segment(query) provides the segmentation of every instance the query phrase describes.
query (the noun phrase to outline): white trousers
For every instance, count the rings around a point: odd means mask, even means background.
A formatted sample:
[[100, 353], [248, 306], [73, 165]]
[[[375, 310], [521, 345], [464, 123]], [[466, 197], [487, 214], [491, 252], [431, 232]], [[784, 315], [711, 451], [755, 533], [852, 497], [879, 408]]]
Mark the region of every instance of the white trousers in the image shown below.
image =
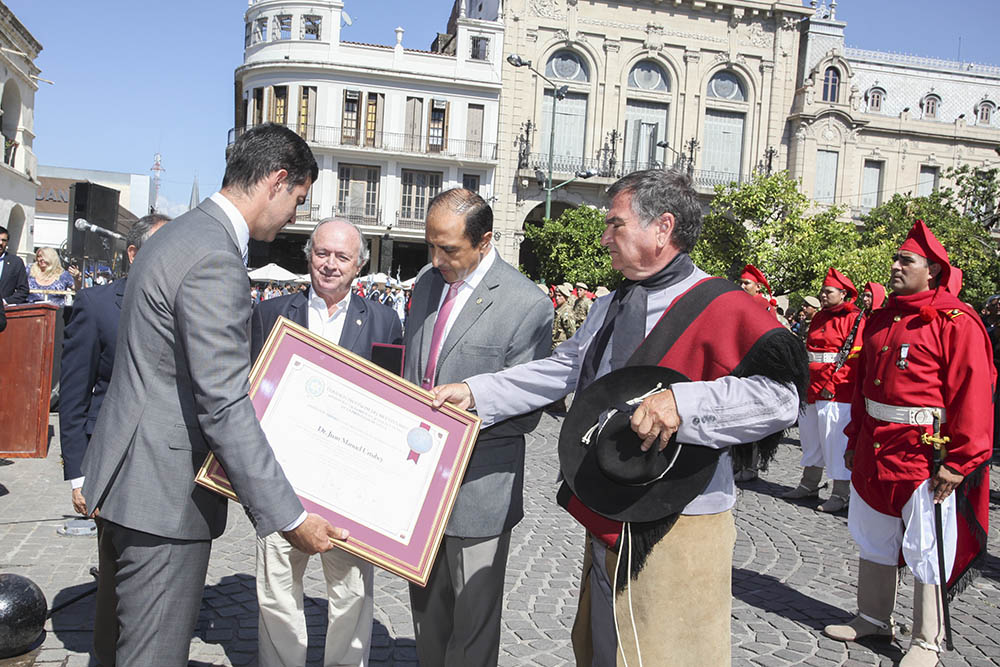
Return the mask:
[[[848, 528], [859, 548], [860, 558], [879, 564], [897, 566], [901, 549], [904, 560], [920, 583], [936, 585], [940, 584], [935, 528], [933, 494], [929, 480], [925, 480], [914, 492], [903, 508], [901, 517], [896, 517], [876, 511], [861, 498], [852, 485], [848, 517]], [[946, 579], [950, 577], [954, 565], [957, 541], [957, 522], [954, 491], [942, 503], [942, 519], [945, 559]]]
[[[306, 664], [308, 636], [304, 611], [303, 576], [309, 556], [295, 549], [278, 533], [257, 539], [256, 577], [259, 612], [259, 667], [301, 667]], [[328, 607], [328, 623], [323, 667], [364, 667], [368, 664], [373, 618], [373, 565], [336, 548], [320, 555], [327, 587]]]
[[800, 441], [802, 448], [801, 466], [805, 467], [810, 466], [825, 467], [829, 477], [834, 480], [842, 481], [851, 479], [851, 473], [844, 464], [844, 455], [848, 441], [843, 429], [850, 423], [850, 404], [831, 401], [819, 401], [807, 405], [799, 420]]

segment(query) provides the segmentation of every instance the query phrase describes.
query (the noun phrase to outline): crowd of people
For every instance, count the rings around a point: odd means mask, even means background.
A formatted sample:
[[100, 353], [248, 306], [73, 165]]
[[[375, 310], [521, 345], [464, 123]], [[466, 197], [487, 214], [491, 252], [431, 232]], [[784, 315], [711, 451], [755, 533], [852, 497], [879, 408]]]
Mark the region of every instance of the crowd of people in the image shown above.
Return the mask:
[[[213, 542], [226, 528], [227, 501], [192, 481], [210, 451], [219, 459], [256, 532], [259, 664], [304, 665], [307, 639], [301, 576], [310, 555], [320, 554], [330, 602], [324, 664], [367, 664], [373, 608], [372, 564], [336, 547], [351, 535], [303, 505], [271, 449], [248, 395], [250, 366], [280, 315], [367, 359], [378, 345], [403, 346], [402, 375], [440, 409], [445, 403], [476, 412], [482, 423], [425, 586], [408, 585], [417, 655], [424, 666], [497, 665], [510, 532], [523, 519], [524, 447], [544, 408], [573, 396], [558, 442], [561, 478], [556, 500], [580, 526], [582, 578], [572, 641], [577, 665], [729, 665], [736, 483], [765, 473], [787, 428], [799, 424], [803, 477], [786, 498], [817, 498], [828, 473], [833, 489], [818, 511], [848, 513], [848, 527], [859, 551], [856, 616], [822, 631], [838, 642], [893, 635], [898, 564], [905, 561], [915, 579], [914, 616], [905, 667], [935, 665], [948, 639], [947, 599], [967, 584], [984, 552], [988, 525], [988, 465], [995, 438], [996, 357], [1000, 335], [1000, 298], [992, 297], [980, 312], [960, 300], [961, 272], [924, 222], [918, 220], [892, 258], [888, 288], [870, 283], [859, 290], [837, 267], [829, 267], [820, 292], [786, 320], [763, 272], [748, 264], [736, 284], [703, 272], [689, 256], [701, 232], [701, 205], [688, 175], [672, 169], [630, 173], [609, 187], [606, 226], [599, 240], [626, 281], [613, 291], [580, 283], [539, 287], [504, 260], [493, 245], [493, 211], [482, 196], [461, 188], [443, 191], [428, 203], [424, 232], [431, 259], [410, 288], [355, 282], [369, 255], [361, 230], [336, 217], [318, 222], [305, 247], [310, 283], [287, 291], [265, 285], [248, 301], [244, 259], [249, 238], [268, 242], [294, 218], [319, 170], [306, 142], [285, 127], [266, 123], [244, 132], [229, 149], [222, 189], [179, 219], [143, 218], [128, 239], [129, 277], [81, 292], [68, 327], [63, 366], [63, 452], [75, 510], [97, 520], [99, 579], [93, 649], [100, 664], [186, 665]], [[41, 255], [36, 284], [55, 284], [57, 264]], [[10, 265], [2, 254], [1, 289], [6, 300]], [[345, 472], [330, 468], [330, 485]]]

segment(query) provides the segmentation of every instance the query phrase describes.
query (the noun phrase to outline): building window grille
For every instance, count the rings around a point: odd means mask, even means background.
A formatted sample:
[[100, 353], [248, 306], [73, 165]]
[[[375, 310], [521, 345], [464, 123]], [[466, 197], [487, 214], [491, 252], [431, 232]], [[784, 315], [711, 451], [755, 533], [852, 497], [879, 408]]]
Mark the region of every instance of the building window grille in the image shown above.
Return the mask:
[[379, 185], [380, 168], [366, 165], [340, 165], [338, 172], [338, 211], [340, 215], [354, 222], [376, 221], [378, 217]]
[[432, 152], [440, 152], [445, 148], [447, 124], [447, 101], [434, 99], [431, 104], [428, 126], [428, 150]]
[[287, 96], [288, 90], [287, 86], [274, 86], [272, 90], [272, 111], [271, 118], [273, 122], [280, 124], [285, 124], [287, 119]]
[[321, 17], [312, 15], [304, 15], [302, 18], [302, 40], [321, 40]]
[[628, 82], [629, 88], [647, 91], [669, 92], [669, 81], [663, 69], [656, 63], [652, 61], [646, 60], [638, 63], [634, 66], [630, 72]]
[[879, 89], [874, 89], [869, 92], [868, 108], [870, 112], [881, 112], [885, 93]]
[[292, 15], [278, 15], [276, 18], [276, 39], [283, 40], [291, 40], [292, 22]]
[[822, 97], [823, 101], [836, 103], [839, 99], [840, 78], [840, 73], [838, 69], [834, 67], [828, 67], [825, 72], [823, 86], [823, 92]]
[[977, 124], [988, 125], [991, 123], [993, 114], [995, 112], [995, 108], [993, 104], [989, 102], [984, 102], [980, 104], [977, 115]]
[[358, 141], [358, 120], [360, 97], [360, 91], [345, 90], [344, 95], [344, 99], [342, 121], [342, 143], [346, 145], [357, 145]]
[[562, 50], [555, 53], [548, 61], [546, 65], [546, 76], [563, 80], [585, 82], [589, 81], [589, 72], [586, 65], [578, 54], [568, 50]]
[[746, 102], [746, 90], [740, 78], [730, 71], [722, 71], [714, 75], [710, 81], [708, 87], [708, 96], [719, 99], [740, 102]]
[[929, 95], [924, 98], [922, 103], [924, 119], [937, 119], [939, 114], [941, 99], [934, 95]]
[[462, 180], [464, 189], [469, 190], [478, 194], [480, 185], [480, 176], [475, 174], [463, 174]]
[[489, 60], [489, 37], [483, 36], [473, 36], [471, 39], [471, 59], [475, 60], [484, 61]]

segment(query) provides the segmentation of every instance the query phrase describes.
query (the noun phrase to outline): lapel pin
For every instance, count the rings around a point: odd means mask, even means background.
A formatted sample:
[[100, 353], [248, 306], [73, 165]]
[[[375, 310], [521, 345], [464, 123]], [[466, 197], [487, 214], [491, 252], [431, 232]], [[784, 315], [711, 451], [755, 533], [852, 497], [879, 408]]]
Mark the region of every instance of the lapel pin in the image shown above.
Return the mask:
[[482, 297], [478, 297], [480, 298], [477, 298], [476, 303], [477, 305], [482, 304], [483, 300]]
[[360, 326], [362, 325], [362, 321], [361, 319], [357, 319], [356, 322], [357, 325]]

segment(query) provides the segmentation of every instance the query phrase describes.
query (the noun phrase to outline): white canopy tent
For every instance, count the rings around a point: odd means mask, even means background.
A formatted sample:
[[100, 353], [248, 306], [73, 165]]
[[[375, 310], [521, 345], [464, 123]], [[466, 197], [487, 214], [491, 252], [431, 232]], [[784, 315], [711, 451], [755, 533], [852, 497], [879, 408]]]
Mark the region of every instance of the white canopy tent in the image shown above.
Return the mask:
[[248, 275], [251, 280], [261, 282], [292, 282], [297, 280], [299, 276], [273, 263], [271, 263], [259, 268], [249, 271]]

